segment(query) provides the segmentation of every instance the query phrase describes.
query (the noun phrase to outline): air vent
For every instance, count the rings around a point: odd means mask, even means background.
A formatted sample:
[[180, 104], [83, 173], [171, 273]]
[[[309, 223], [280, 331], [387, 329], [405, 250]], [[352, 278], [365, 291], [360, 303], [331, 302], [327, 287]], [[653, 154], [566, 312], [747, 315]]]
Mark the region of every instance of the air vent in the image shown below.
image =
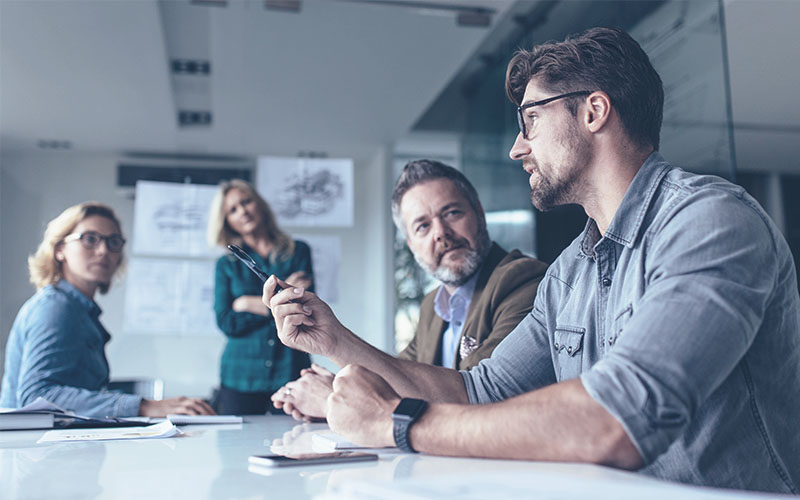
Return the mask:
[[212, 113], [209, 111], [198, 111], [178, 110], [178, 123], [180, 127], [199, 126], [210, 126], [212, 122]]
[[221, 181], [236, 178], [250, 181], [252, 174], [252, 170], [248, 168], [221, 168], [187, 167], [168, 165], [145, 165], [130, 163], [120, 163], [117, 167], [117, 187], [134, 187], [137, 181], [142, 180], [164, 182], [187, 183], [213, 185], [218, 185]]
[[211, 63], [206, 60], [174, 59], [171, 60], [171, 67], [172, 73], [178, 75], [197, 75], [208, 76], [211, 72]]

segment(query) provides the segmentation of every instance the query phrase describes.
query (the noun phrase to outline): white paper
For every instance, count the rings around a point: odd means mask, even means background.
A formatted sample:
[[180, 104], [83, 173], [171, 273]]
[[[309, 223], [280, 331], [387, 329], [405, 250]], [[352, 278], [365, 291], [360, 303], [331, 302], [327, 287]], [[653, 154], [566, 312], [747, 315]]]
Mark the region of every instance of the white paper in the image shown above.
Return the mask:
[[221, 250], [209, 247], [205, 240], [212, 199], [219, 188], [215, 186], [144, 181], [138, 181], [136, 185], [136, 195], [134, 215], [133, 253], [138, 255], [179, 256], [200, 256], [213, 257], [220, 254]]
[[302, 234], [293, 234], [293, 238], [307, 242], [311, 249], [315, 291], [320, 298], [329, 304], [334, 304], [338, 301], [339, 295], [338, 281], [341, 258], [341, 239], [337, 236], [333, 236]]
[[116, 440], [145, 439], [174, 437], [183, 433], [168, 419], [163, 422], [147, 426], [139, 427], [127, 427], [92, 429], [79, 429], [55, 430], [46, 432], [36, 443], [75, 441], [93, 441]]
[[198, 335], [215, 336], [220, 335], [213, 310], [214, 300], [214, 260], [181, 260], [134, 257], [129, 260], [126, 282], [124, 320], [124, 331], [128, 333], [157, 334]]
[[353, 161], [349, 159], [321, 159], [266, 157], [259, 157], [257, 169], [257, 190], [269, 202], [280, 226], [321, 226], [348, 227], [353, 225], [354, 213]]

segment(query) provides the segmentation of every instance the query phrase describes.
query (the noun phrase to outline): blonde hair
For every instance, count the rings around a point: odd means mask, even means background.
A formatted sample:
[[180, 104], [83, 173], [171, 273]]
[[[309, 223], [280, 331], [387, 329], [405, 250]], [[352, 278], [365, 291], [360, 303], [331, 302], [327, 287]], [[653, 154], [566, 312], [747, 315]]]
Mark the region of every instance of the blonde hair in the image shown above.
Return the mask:
[[[112, 208], [107, 205], [97, 202], [85, 202], [69, 207], [48, 223], [42, 240], [34, 254], [28, 257], [28, 264], [30, 276], [30, 281], [38, 289], [54, 284], [63, 278], [62, 263], [56, 260], [55, 255], [56, 249], [63, 241], [66, 236], [72, 233], [79, 223], [90, 216], [99, 216], [104, 217], [114, 222], [121, 232], [121, 224]], [[119, 265], [115, 271], [114, 276], [123, 268], [124, 254], [121, 252]], [[100, 284], [98, 288], [101, 294], [105, 294], [109, 288], [110, 284]]]
[[245, 195], [253, 199], [261, 212], [262, 218], [262, 223], [265, 227], [266, 236], [273, 245], [273, 250], [270, 255], [270, 261], [274, 262], [277, 257], [287, 258], [294, 253], [295, 244], [293, 239], [279, 228], [274, 215], [266, 201], [261, 197], [250, 183], [240, 179], [232, 179], [228, 181], [223, 181], [211, 204], [209, 222], [207, 232], [207, 240], [210, 246], [220, 246], [225, 247], [230, 244], [240, 245], [244, 242], [242, 236], [231, 228], [227, 221], [227, 216], [224, 205], [224, 200], [228, 192], [235, 188], [242, 191]]

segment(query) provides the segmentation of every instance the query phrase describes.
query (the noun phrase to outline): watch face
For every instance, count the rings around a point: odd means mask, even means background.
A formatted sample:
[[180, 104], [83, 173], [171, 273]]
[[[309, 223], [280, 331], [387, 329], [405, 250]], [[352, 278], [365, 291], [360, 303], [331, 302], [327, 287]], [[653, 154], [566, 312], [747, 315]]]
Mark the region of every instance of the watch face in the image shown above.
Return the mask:
[[410, 420], [413, 419], [426, 407], [427, 403], [423, 400], [408, 398], [403, 398], [396, 408], [393, 413], [393, 418], [405, 418]]

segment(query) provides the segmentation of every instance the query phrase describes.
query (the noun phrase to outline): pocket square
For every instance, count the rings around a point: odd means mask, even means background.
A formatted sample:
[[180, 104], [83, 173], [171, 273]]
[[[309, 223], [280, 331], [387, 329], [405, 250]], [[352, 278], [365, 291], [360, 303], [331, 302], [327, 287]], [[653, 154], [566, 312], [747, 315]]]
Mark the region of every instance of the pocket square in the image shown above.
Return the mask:
[[459, 351], [461, 359], [465, 359], [479, 347], [479, 342], [474, 338], [465, 335], [461, 339], [460, 347]]

